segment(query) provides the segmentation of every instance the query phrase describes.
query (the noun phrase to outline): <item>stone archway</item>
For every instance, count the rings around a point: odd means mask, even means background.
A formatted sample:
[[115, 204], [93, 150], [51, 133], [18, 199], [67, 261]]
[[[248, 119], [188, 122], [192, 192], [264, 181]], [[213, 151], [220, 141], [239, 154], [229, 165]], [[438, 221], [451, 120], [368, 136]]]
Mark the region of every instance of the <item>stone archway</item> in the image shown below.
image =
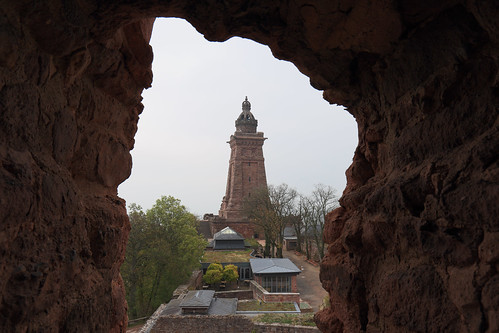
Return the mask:
[[124, 202], [116, 196], [116, 186], [129, 176], [131, 165], [130, 154], [138, 116], [142, 109], [140, 92], [150, 84], [152, 53], [148, 44], [154, 16], [184, 17], [208, 39], [222, 41], [236, 34], [269, 45], [275, 57], [292, 61], [330, 101], [345, 105], [359, 123], [359, 142], [352, 165], [347, 172], [348, 183], [339, 208], [329, 215], [326, 240], [330, 250], [321, 267], [321, 279], [331, 298], [331, 307], [316, 316], [323, 331], [494, 331], [499, 329], [497, 291], [499, 287], [497, 264], [499, 260], [498, 181], [498, 9], [494, 2], [478, 1], [409, 2], [331, 1], [311, 2], [265, 1], [228, 3], [203, 1], [106, 1], [51, 1], [47, 2], [11, 1], [0, 8], [0, 251], [0, 327], [6, 331], [60, 330], [65, 331], [118, 331], [127, 325], [122, 283], [119, 274], [129, 227]]

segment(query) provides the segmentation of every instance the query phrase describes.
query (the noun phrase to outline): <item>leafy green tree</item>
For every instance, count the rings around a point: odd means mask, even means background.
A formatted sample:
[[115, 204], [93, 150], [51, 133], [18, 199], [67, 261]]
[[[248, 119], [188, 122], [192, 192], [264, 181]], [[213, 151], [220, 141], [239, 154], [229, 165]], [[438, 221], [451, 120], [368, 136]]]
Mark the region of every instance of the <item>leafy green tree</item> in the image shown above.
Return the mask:
[[220, 271], [216, 269], [211, 269], [213, 270], [209, 270], [204, 274], [203, 279], [204, 282], [210, 285], [217, 284], [221, 282], [223, 275], [222, 271]]
[[228, 265], [226, 265], [223, 271], [223, 274], [222, 279], [225, 281], [229, 282], [236, 281], [239, 277], [238, 270], [237, 266], [230, 264]]
[[145, 247], [147, 243], [149, 230], [147, 221], [144, 213], [139, 205], [132, 203], [129, 207], [129, 216], [131, 227], [127, 247], [125, 260], [121, 268], [121, 272], [127, 293], [128, 310], [130, 318], [136, 318], [141, 315], [144, 301], [144, 290], [140, 288], [145, 282], [150, 267], [148, 252]]
[[216, 270], [220, 272], [223, 272], [223, 266], [221, 264], [217, 263], [212, 263], [208, 266], [207, 271]]
[[206, 244], [205, 240], [197, 234], [196, 228], [197, 220], [178, 200], [170, 196], [162, 196], [151, 209], [144, 213], [140, 206], [131, 203], [129, 210], [131, 228], [125, 260], [122, 266], [121, 271], [127, 293], [127, 300], [129, 308], [129, 318], [135, 318], [149, 315], [162, 303], [167, 302], [178, 285], [184, 282], [198, 265]]

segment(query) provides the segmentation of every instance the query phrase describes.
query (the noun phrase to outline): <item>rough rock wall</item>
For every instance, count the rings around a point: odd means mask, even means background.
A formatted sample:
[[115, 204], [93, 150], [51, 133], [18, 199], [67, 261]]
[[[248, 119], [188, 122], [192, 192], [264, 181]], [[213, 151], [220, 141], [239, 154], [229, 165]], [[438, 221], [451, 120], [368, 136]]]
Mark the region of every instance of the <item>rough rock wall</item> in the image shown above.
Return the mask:
[[116, 186], [129, 176], [131, 168], [130, 150], [133, 146], [138, 117], [142, 109], [140, 93], [150, 83], [152, 52], [148, 43], [153, 21], [125, 25], [106, 36], [96, 36], [89, 32], [96, 21], [86, 16], [92, 7], [80, 8], [74, 2], [1, 2], [0, 6], [0, 332], [7, 332], [93, 332], [120, 331], [126, 327], [126, 304], [119, 269], [123, 259], [129, 227], [124, 201], [117, 197]]
[[321, 279], [330, 296], [331, 307], [315, 316], [321, 329], [330, 332], [471, 331], [493, 332], [499, 330], [499, 232], [498, 97], [499, 9], [495, 1], [284, 1], [266, 0], [225, 2], [192, 0], [68, 1], [54, 0], [42, 3], [11, 1], [0, 6], [0, 110], [1, 114], [0, 175], [0, 325], [7, 330], [107, 331], [123, 329], [125, 313], [123, 290], [118, 273], [128, 229], [124, 204], [116, 195], [116, 186], [128, 176], [131, 164], [129, 152], [141, 108], [140, 91], [150, 83], [151, 52], [147, 44], [152, 23], [149, 17], [170, 16], [187, 18], [207, 39], [222, 41], [235, 35], [250, 38], [270, 46], [274, 56], [294, 62], [328, 101], [345, 105], [359, 123], [359, 144], [347, 175], [348, 183], [339, 208], [328, 216], [326, 239], [330, 247], [321, 267]]

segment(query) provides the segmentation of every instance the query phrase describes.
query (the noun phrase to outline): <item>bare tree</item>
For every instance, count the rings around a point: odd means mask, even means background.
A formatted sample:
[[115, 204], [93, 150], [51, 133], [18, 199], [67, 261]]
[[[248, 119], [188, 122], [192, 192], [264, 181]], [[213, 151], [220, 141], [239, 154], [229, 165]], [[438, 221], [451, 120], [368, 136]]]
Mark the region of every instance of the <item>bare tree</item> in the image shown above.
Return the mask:
[[304, 246], [305, 252], [307, 259], [311, 259], [311, 247], [312, 243], [311, 230], [313, 223], [314, 225], [313, 218], [314, 220], [313, 211], [313, 205], [311, 199], [305, 196], [300, 195], [299, 202], [299, 214], [301, 222], [300, 224], [294, 226], [297, 234], [301, 234], [299, 239], [297, 235], [297, 240], [301, 242]]
[[246, 198], [244, 205], [247, 216], [264, 231], [266, 243], [263, 256], [281, 257], [284, 243], [284, 229], [290, 221], [296, 234], [300, 249], [303, 242], [307, 259], [312, 257], [311, 247], [315, 246], [319, 259], [323, 258], [325, 250], [323, 236], [325, 216], [338, 205], [336, 190], [330, 186], [320, 184], [316, 185], [311, 195], [307, 197], [298, 195], [297, 191], [286, 184], [276, 186], [270, 185], [254, 191], [251, 196]]
[[298, 195], [297, 191], [286, 184], [282, 184], [276, 187], [269, 185], [269, 194], [271, 203], [276, 216], [274, 230], [276, 233], [276, 257], [282, 258], [284, 230], [286, 226], [287, 218], [293, 215], [296, 215], [296, 199]]
[[278, 186], [269, 185], [268, 188], [262, 188], [252, 192], [251, 196], [246, 198], [244, 205], [247, 216], [257, 225], [263, 229], [266, 241], [264, 256], [271, 256], [282, 257], [283, 241], [284, 228], [286, 227], [286, 223], [287, 217], [296, 214], [296, 208], [295, 203], [297, 196], [296, 190], [291, 188], [286, 184], [282, 184]]
[[265, 239], [264, 257], [270, 257], [273, 252], [274, 244], [273, 234], [271, 228], [272, 224], [267, 222], [274, 219], [271, 205], [268, 188], [265, 186], [256, 189], [252, 191], [251, 196], [247, 196], [244, 201], [243, 205], [246, 216], [258, 227], [263, 231]]
[[310, 204], [311, 216], [310, 223], [311, 221], [310, 231], [313, 236], [313, 239], [317, 247], [317, 251], [320, 259], [324, 258], [324, 243], [323, 236], [325, 221], [325, 217], [329, 212], [338, 207], [338, 198], [336, 194], [336, 190], [330, 186], [328, 186], [321, 184], [316, 185], [309, 199]]
[[295, 250], [301, 253], [303, 249], [302, 250], [303, 238], [303, 221], [302, 217], [300, 213], [300, 209], [301, 195], [299, 195], [298, 204], [297, 208], [296, 209], [296, 215], [289, 216], [287, 220], [286, 225], [292, 227], [295, 233], [297, 240], [296, 246]]

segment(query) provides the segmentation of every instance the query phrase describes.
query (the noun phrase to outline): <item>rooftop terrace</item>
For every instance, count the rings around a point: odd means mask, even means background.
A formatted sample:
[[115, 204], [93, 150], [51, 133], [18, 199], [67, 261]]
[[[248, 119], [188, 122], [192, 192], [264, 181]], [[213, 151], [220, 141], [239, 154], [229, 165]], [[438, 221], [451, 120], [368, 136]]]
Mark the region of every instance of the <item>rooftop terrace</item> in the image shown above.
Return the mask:
[[250, 256], [252, 249], [248, 249], [244, 250], [238, 250], [216, 251], [205, 251], [205, 252], [201, 260], [201, 262], [211, 263], [215, 262], [219, 263], [240, 262], [249, 262]]

